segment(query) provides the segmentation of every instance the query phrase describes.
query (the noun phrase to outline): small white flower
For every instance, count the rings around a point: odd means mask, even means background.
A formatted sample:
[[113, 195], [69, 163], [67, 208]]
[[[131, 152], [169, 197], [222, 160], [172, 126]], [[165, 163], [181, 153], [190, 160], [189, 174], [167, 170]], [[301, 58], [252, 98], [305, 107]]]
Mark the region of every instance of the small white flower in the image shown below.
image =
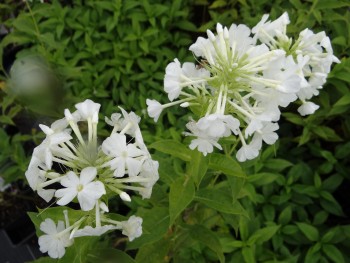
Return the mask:
[[82, 118], [82, 119], [86, 120], [90, 119], [93, 123], [97, 123], [98, 121], [98, 116], [99, 110], [101, 105], [92, 101], [88, 99], [83, 102], [76, 104], [75, 106], [79, 113]]
[[145, 160], [142, 166], [141, 171], [138, 177], [143, 179], [147, 179], [147, 181], [140, 182], [140, 185], [144, 186], [146, 188], [152, 188], [154, 184], [158, 181], [159, 177], [158, 168], [159, 170], [159, 162], [151, 159], [146, 159], [148, 160]]
[[319, 105], [314, 104], [316, 103], [310, 102], [305, 102], [297, 109], [301, 116], [304, 116], [312, 114], [319, 108]]
[[229, 36], [230, 44], [231, 48], [235, 47], [238, 56], [240, 59], [243, 55], [247, 54], [247, 52], [254, 44], [254, 39], [250, 37], [251, 31], [246, 25], [241, 24], [237, 26], [236, 24], [232, 24], [229, 29]]
[[45, 164], [48, 169], [51, 169], [53, 160], [53, 156], [57, 153], [62, 153], [62, 151], [64, 155], [64, 151], [59, 145], [69, 141], [72, 139], [71, 135], [66, 131], [64, 131], [56, 132], [47, 126], [45, 125], [39, 125], [41, 129], [45, 132], [47, 136], [46, 137], [42, 143], [34, 149], [33, 154], [36, 158], [40, 159], [41, 162]]
[[172, 101], [178, 97], [180, 93], [182, 88], [180, 84], [181, 83], [181, 79], [182, 71], [180, 62], [176, 58], [173, 63], [172, 61], [166, 68], [166, 73], [164, 79], [164, 91], [168, 93], [168, 97], [170, 101]]
[[79, 178], [75, 173], [71, 171], [67, 173], [66, 177], [61, 180], [61, 185], [67, 188], [63, 189], [56, 190], [55, 196], [61, 199], [57, 200], [57, 204], [62, 206], [67, 204], [73, 200], [77, 196], [80, 206], [83, 211], [88, 211], [94, 208], [96, 200], [106, 193], [105, 188], [103, 183], [99, 181], [93, 181], [97, 175], [97, 171], [95, 167], [87, 167], [82, 170]]
[[71, 113], [69, 109], [65, 109], [64, 111], [65, 119], [69, 124], [71, 122], [76, 123], [82, 120], [82, 116], [80, 114], [78, 110], [77, 110], [73, 113]]
[[135, 176], [139, 173], [141, 169], [142, 161], [137, 158], [142, 157], [145, 153], [141, 150], [136, 147], [135, 144], [129, 143], [128, 145], [126, 142], [126, 136], [121, 134], [114, 133], [109, 137], [102, 143], [102, 151], [108, 156], [112, 157], [113, 159], [105, 164], [106, 166], [110, 166], [113, 171], [114, 169], [114, 176], [119, 177], [123, 177], [126, 172], [126, 168], [129, 176]]
[[107, 117], [105, 117], [105, 122], [111, 126], [115, 127], [115, 129], [117, 132], [122, 125], [121, 115], [122, 116], [120, 113], [114, 113], [112, 114], [110, 119]]
[[259, 150], [260, 150], [262, 145], [261, 143], [261, 139], [258, 139], [253, 137], [253, 140], [248, 144], [242, 145], [242, 146], [237, 152], [236, 156], [238, 161], [243, 162], [247, 160], [251, 160], [255, 158], [259, 155]]
[[261, 127], [258, 129], [256, 131], [253, 138], [253, 141], [258, 140], [262, 141], [262, 140], [266, 143], [270, 145], [274, 144], [277, 140], [278, 138], [278, 134], [274, 131], [278, 130], [279, 127], [277, 123], [265, 122], [267, 123], [263, 123]]
[[64, 221], [58, 221], [57, 227], [53, 220], [48, 218], [40, 224], [40, 230], [46, 234], [41, 236], [40, 235], [38, 242], [40, 247], [40, 251], [44, 253], [48, 252], [49, 256], [52, 258], [62, 258], [65, 253], [65, 248], [71, 245], [72, 241], [69, 238], [69, 232], [61, 234], [60, 232], [65, 231]]
[[149, 116], [154, 119], [154, 120], [156, 123], [163, 109], [162, 104], [155, 100], [146, 99], [146, 103], [148, 107], [147, 106], [147, 111]]
[[201, 131], [197, 126], [197, 124], [193, 121], [190, 122], [186, 124], [186, 126], [191, 132], [192, 133], [185, 132], [184, 135], [187, 136], [196, 136], [197, 138], [191, 141], [191, 143], [189, 146], [190, 149], [193, 150], [196, 148], [205, 156], [209, 153], [213, 152], [214, 146], [221, 150], [223, 150], [222, 149], [221, 145], [217, 142], [219, 138], [209, 136], [206, 132]]
[[[200, 68], [198, 69], [194, 63], [186, 62], [184, 64], [183, 62], [182, 70], [183, 74], [189, 78], [194, 79], [203, 79], [210, 77], [210, 72], [204, 68]], [[206, 80], [203, 80], [203, 81], [204, 82]]]
[[[252, 29], [252, 33], [255, 34], [254, 38], [258, 38], [261, 42], [266, 43], [270, 43], [275, 36], [279, 37], [283, 39], [283, 40], [287, 40], [288, 39], [285, 35], [286, 33], [286, 27], [290, 22], [289, 17], [287, 11], [280, 16], [280, 17], [273, 21], [267, 21], [269, 15], [267, 14], [264, 15], [259, 23]], [[286, 37], [282, 38], [283, 36], [284, 36]]]
[[141, 236], [142, 234], [142, 222], [143, 222], [142, 218], [136, 216], [132, 216], [127, 220], [129, 221], [123, 221], [121, 222], [122, 230], [123, 228], [122, 234], [128, 236], [129, 240], [129, 241], [133, 241], [136, 238]]
[[197, 57], [202, 57], [206, 59], [210, 64], [215, 64], [216, 51], [211, 40], [203, 38], [204, 37], [198, 37], [195, 43], [190, 46], [189, 50], [193, 52]]
[[276, 80], [280, 83], [276, 89], [284, 93], [295, 93], [300, 90], [301, 82], [302, 78], [298, 74], [299, 68], [297, 64], [293, 60], [292, 56], [285, 57], [281, 55], [279, 58], [274, 60], [270, 62], [269, 66], [263, 73], [264, 78]]
[[231, 132], [237, 135], [237, 132], [239, 128], [240, 124], [239, 120], [235, 118], [231, 115], [226, 115], [215, 113], [217, 114], [211, 114], [200, 119], [197, 123], [197, 127], [202, 131], [208, 134], [208, 136], [218, 138], [230, 136]]
[[138, 130], [140, 130], [139, 125], [138, 125], [141, 119], [140, 117], [133, 112], [127, 113], [123, 108], [119, 106], [119, 107], [122, 112], [123, 118], [124, 118], [122, 121], [122, 128], [121, 126], [122, 131], [124, 130], [126, 134], [128, 134], [131, 136], [135, 137]]

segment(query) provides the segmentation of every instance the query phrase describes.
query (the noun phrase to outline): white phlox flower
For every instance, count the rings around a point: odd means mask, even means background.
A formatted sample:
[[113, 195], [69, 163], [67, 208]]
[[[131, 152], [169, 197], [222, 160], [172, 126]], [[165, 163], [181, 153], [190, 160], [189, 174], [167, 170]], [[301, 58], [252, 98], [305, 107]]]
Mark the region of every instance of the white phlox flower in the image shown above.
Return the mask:
[[243, 162], [247, 160], [251, 160], [255, 158], [259, 155], [259, 151], [261, 148], [262, 144], [260, 138], [258, 138], [254, 136], [251, 142], [248, 144], [243, 143], [242, 147], [237, 151], [236, 157], [238, 161]]
[[203, 132], [204, 132], [209, 135], [209, 136], [218, 138], [225, 137], [231, 135], [231, 132], [237, 135], [238, 127], [239, 129], [240, 124], [239, 120], [238, 120], [231, 115], [215, 114], [211, 114], [209, 115], [204, 117], [200, 119], [197, 123], [197, 127]]
[[[111, 135], [104, 140], [99, 140], [97, 130], [99, 112], [101, 105], [90, 100], [75, 104], [76, 111], [72, 112], [66, 108], [64, 112], [65, 118], [56, 121], [50, 126], [40, 125], [41, 130], [45, 133], [46, 137], [41, 144], [34, 149], [32, 157], [25, 175], [31, 188], [48, 203], [53, 197], [57, 198], [57, 205], [64, 206], [77, 201], [80, 206], [80, 211], [84, 216], [69, 227], [69, 220], [66, 218], [66, 229], [60, 221], [57, 227], [50, 218], [43, 225], [43, 230], [46, 234], [39, 239], [42, 252], [48, 252], [52, 258], [61, 258], [64, 254], [65, 248], [69, 245], [62, 240], [70, 239], [71, 243], [74, 238], [82, 236], [97, 236], [116, 229], [123, 230], [121, 222], [110, 222], [109, 215], [108, 198], [116, 197], [123, 202], [130, 202], [135, 194], [145, 198], [150, 198], [153, 186], [159, 178], [158, 169], [158, 162], [152, 160], [151, 156], [143, 139], [139, 124], [141, 118], [133, 112], [127, 112], [120, 107], [121, 113], [113, 113], [110, 118], [105, 118], [106, 123], [113, 127]], [[136, 220], [125, 225], [125, 230], [132, 240], [141, 234], [140, 221]], [[87, 127], [83, 133], [79, 127]], [[90, 212], [95, 208], [96, 212]], [[79, 125], [83, 123], [87, 125]]]
[[48, 253], [51, 258], [62, 258], [65, 253], [65, 248], [70, 246], [72, 243], [69, 237], [70, 233], [67, 231], [65, 231], [65, 226], [63, 221], [58, 221], [57, 227], [53, 219], [48, 218], [40, 224], [40, 230], [46, 234], [40, 236], [38, 242], [40, 247], [40, 251], [44, 253]]
[[195, 115], [186, 127], [191, 131], [183, 134], [196, 137], [189, 145], [190, 149], [196, 149], [206, 155], [214, 151], [214, 147], [221, 150], [221, 137], [236, 136], [241, 145], [236, 155], [239, 161], [249, 160], [258, 157], [263, 141], [268, 144], [273, 144], [278, 138], [277, 131], [282, 107], [286, 107], [291, 103], [299, 99], [304, 104], [297, 110], [303, 114], [312, 114], [316, 109], [315, 105], [306, 101], [317, 95], [324, 84], [332, 64], [340, 62], [333, 54], [331, 42], [324, 32], [314, 33], [308, 29], [303, 30], [296, 40], [287, 35], [287, 26], [291, 23], [287, 13], [283, 13], [277, 20], [269, 20], [269, 14], [264, 15], [259, 23], [251, 29], [245, 25], [237, 25], [233, 24], [228, 28], [218, 23], [215, 32], [207, 30], [206, 37], [199, 37], [189, 48], [196, 58], [198, 65], [182, 63], [177, 58], [167, 66], [164, 81], [164, 90], [168, 95], [170, 103], [163, 104], [147, 98], [148, 114], [157, 121], [161, 113], [166, 108], [177, 104], [192, 111]]
[[112, 159], [104, 165], [109, 165], [114, 172], [114, 177], [123, 177], [127, 171], [130, 177], [135, 176], [140, 172], [143, 158], [145, 154], [143, 151], [138, 148], [135, 144], [131, 143], [127, 144], [127, 140], [125, 135], [115, 133], [105, 140], [102, 145], [102, 151], [108, 156], [112, 157]]
[[222, 150], [222, 149], [221, 145], [217, 142], [218, 138], [216, 137], [212, 137], [205, 132], [201, 131], [198, 127], [197, 125], [198, 124], [193, 121], [190, 122], [186, 124], [186, 126], [191, 132], [190, 133], [186, 132], [184, 132], [185, 137], [186, 136], [194, 136], [198, 138], [192, 140], [190, 146], [189, 144], [190, 149], [194, 150], [196, 148], [205, 156], [209, 153], [213, 152], [214, 148], [214, 146], [219, 149]]
[[91, 119], [94, 123], [98, 122], [98, 116], [99, 110], [101, 106], [100, 104], [96, 103], [91, 100], [88, 99], [83, 102], [76, 104], [75, 106], [83, 120], [86, 120]]
[[301, 116], [304, 116], [312, 114], [319, 108], [319, 105], [314, 104], [316, 103], [310, 102], [303, 102], [303, 104], [297, 109]]
[[60, 181], [61, 185], [66, 188], [57, 190], [55, 193], [56, 197], [60, 198], [57, 202], [57, 204], [62, 206], [67, 204], [72, 201], [76, 196], [83, 211], [88, 211], [94, 208], [96, 200], [106, 193], [104, 185], [101, 181], [95, 181], [97, 173], [97, 169], [94, 167], [85, 167], [81, 172], [79, 177], [72, 171], [68, 172], [66, 176]]
[[147, 99], [146, 102], [147, 106], [147, 111], [149, 116], [154, 119], [155, 122], [157, 122], [160, 115], [163, 109], [163, 107], [158, 101], [154, 100]]
[[262, 43], [265, 43], [271, 45], [275, 45], [276, 41], [275, 42], [274, 38], [277, 37], [281, 40], [286, 41], [288, 41], [288, 37], [286, 35], [286, 30], [287, 26], [290, 22], [289, 18], [288, 13], [284, 12], [280, 17], [273, 21], [267, 21], [267, 20], [269, 16], [268, 14], [263, 15], [262, 19], [261, 20], [252, 30], [255, 39], [259, 39]]
[[129, 241], [133, 241], [136, 238], [141, 236], [142, 232], [142, 222], [143, 222], [142, 218], [136, 216], [132, 216], [127, 220], [129, 221], [123, 221], [121, 222], [122, 234], [128, 236], [129, 240]]

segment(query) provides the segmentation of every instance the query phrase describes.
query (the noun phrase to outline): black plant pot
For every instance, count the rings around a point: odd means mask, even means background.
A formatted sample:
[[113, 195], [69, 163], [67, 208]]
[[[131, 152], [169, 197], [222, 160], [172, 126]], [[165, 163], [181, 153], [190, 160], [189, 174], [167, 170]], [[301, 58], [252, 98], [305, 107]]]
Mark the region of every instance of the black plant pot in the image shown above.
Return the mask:
[[[35, 199], [30, 200], [31, 196], [35, 196], [33, 192], [22, 185], [20, 181], [12, 184], [10, 188], [3, 193], [1, 193], [2, 197], [2, 206], [0, 210], [1, 219], [0, 226], [0, 262], [21, 263], [31, 261], [41, 256], [42, 255], [38, 248], [38, 245], [34, 226], [27, 214], [28, 211], [36, 211]], [[29, 200], [22, 198], [24, 197], [28, 198]]]

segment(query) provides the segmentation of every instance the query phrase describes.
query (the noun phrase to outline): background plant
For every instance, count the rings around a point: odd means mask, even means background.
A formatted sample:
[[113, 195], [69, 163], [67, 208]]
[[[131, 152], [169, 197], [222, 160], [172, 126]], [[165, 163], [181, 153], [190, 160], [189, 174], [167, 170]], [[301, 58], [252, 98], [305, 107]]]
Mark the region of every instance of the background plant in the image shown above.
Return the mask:
[[[15, 29], [0, 43], [5, 50], [14, 45], [23, 47], [17, 58], [25, 57], [29, 53], [41, 54], [50, 64], [64, 84], [65, 99], [61, 109], [83, 98], [98, 98], [106, 116], [112, 112], [112, 105], [121, 104], [126, 108], [140, 112], [145, 108], [145, 98], [150, 97], [157, 98], [161, 92], [165, 66], [176, 57], [183, 61], [192, 61], [186, 49], [200, 33], [219, 22], [224, 25], [244, 23], [250, 26], [255, 25], [265, 12], [276, 18], [287, 10], [292, 21], [288, 33], [293, 34], [307, 27], [315, 32], [324, 31], [330, 36], [335, 55], [343, 62], [334, 67], [323, 90], [314, 101], [321, 106], [315, 114], [306, 118], [294, 114], [296, 106], [292, 105], [284, 111], [279, 135], [281, 139], [278, 145], [266, 148], [257, 160], [247, 162], [241, 168], [231, 157], [221, 154], [214, 154], [207, 158], [200, 157], [199, 153], [188, 150], [181, 138], [180, 132], [187, 118], [176, 118], [182, 113], [170, 112], [165, 115], [163, 124], [154, 125], [152, 119], [143, 123], [150, 131], [145, 140], [151, 142], [167, 139], [153, 144], [154, 156], [160, 163], [160, 183], [155, 186], [150, 201], [135, 198], [128, 208], [144, 219], [143, 236], [126, 245], [113, 235], [114, 246], [125, 251], [139, 262], [184, 262], [188, 261], [203, 262], [349, 262], [349, 205], [346, 194], [349, 183], [349, 152], [350, 123], [349, 116], [350, 100], [349, 87], [350, 65], [348, 56], [350, 44], [349, 5], [346, 1], [274, 1], [236, 1], [173, 1], [171, 5], [163, 1], [120, 1], [113, 4], [109, 1], [75, 1], [69, 5], [62, 1], [43, 4], [36, 2], [30, 5], [38, 27], [36, 31], [32, 16], [23, 5], [20, 15], [5, 22], [8, 27]], [[13, 173], [20, 176], [28, 155], [23, 140], [33, 140], [31, 129], [22, 130], [16, 118], [23, 116], [23, 105], [15, 101], [13, 97], [2, 91], [1, 97], [3, 113], [1, 119], [4, 140], [3, 163], [11, 161]], [[94, 256], [91, 249], [98, 239], [76, 245], [61, 262], [79, 262], [76, 254], [87, 255], [92, 262], [95, 256], [116, 256], [132, 262], [130, 258], [117, 249], [103, 254], [109, 242], [99, 243], [101, 248]], [[8, 149], [14, 144], [23, 149], [17, 159]], [[3, 167], [2, 171], [10, 174], [11, 169]], [[106, 134], [103, 128], [99, 134]], [[119, 203], [115, 205], [125, 210]]]

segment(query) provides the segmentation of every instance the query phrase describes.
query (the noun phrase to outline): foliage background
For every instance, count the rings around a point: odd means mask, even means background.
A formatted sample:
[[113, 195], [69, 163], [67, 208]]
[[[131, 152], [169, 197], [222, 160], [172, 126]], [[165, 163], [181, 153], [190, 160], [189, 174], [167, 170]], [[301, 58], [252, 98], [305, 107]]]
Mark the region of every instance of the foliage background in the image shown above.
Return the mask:
[[[99, 242], [100, 252], [90, 249], [98, 240], [88, 238], [78, 244], [60, 262], [93, 261], [95, 256], [108, 258], [116, 256], [127, 262], [152, 262], [350, 262], [349, 182], [350, 128], [350, 63], [348, 54], [350, 50], [350, 5], [348, 1], [326, 0], [303, 1], [299, 0], [228, 0], [128, 1], [98, 1], [86, 0], [62, 1], [54, 0], [41, 4], [38, 0], [30, 4], [30, 11], [24, 3], [8, 1], [1, 5], [1, 23], [11, 30], [1, 39], [0, 54], [3, 58], [0, 97], [1, 105], [0, 128], [0, 175], [10, 182], [23, 178], [33, 148], [43, 136], [38, 131], [38, 123], [48, 124], [61, 115], [64, 109], [83, 99], [90, 98], [102, 104], [102, 113], [107, 116], [116, 110], [116, 105], [120, 105], [129, 111], [133, 110], [141, 116], [145, 140], [154, 150], [154, 157], [160, 161], [160, 182], [156, 185], [151, 200], [134, 199], [128, 208], [115, 204], [125, 216], [128, 210], [144, 218], [144, 236], [128, 244], [113, 234], [111, 240], [117, 250], [107, 249], [107, 242]], [[286, 10], [292, 22], [287, 29], [290, 36], [295, 36], [306, 27], [316, 32], [325, 31], [332, 41], [334, 53], [342, 62], [334, 66], [326, 84], [315, 101], [321, 107], [314, 115], [304, 118], [296, 114], [296, 104], [284, 110], [280, 123], [279, 140], [275, 146], [265, 148], [259, 157], [240, 166], [227, 155], [215, 154], [208, 158], [201, 158], [181, 144], [183, 138], [181, 134], [186, 118], [181, 110], [173, 109], [164, 114], [156, 125], [145, 113], [145, 98], [163, 99], [162, 84], [166, 65], [176, 57], [183, 61], [194, 61], [193, 55], [187, 49], [207, 28], [214, 29], [217, 22], [227, 26], [233, 23], [254, 26], [264, 13], [270, 13], [271, 19], [280, 16]], [[42, 57], [48, 63], [45, 67], [56, 76], [48, 89], [58, 88], [59, 102], [40, 108], [36, 102], [13, 94], [14, 76], [9, 74], [9, 62], [15, 54], [19, 61], [34, 55]], [[75, 249], [80, 256], [85, 250], [87, 258], [76, 258]], [[107, 135], [102, 127], [100, 136]], [[44, 257], [40, 262], [50, 262]], [[120, 250], [126, 251], [130, 257]]]

